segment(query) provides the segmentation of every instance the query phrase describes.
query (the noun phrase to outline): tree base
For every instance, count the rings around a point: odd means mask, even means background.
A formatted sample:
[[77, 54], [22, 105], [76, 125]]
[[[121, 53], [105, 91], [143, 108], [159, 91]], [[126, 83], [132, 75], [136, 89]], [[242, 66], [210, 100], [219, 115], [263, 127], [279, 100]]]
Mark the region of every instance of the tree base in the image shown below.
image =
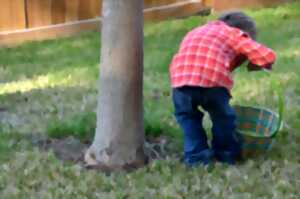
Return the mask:
[[125, 164], [121, 165], [108, 164], [106, 163], [97, 161], [96, 155], [94, 151], [91, 148], [86, 151], [84, 158], [85, 164], [86, 162], [85, 167], [88, 169], [92, 169], [99, 170], [105, 173], [109, 173], [119, 171], [132, 171], [142, 167], [146, 164], [147, 164], [148, 160], [147, 160], [146, 156], [140, 157], [135, 160]]

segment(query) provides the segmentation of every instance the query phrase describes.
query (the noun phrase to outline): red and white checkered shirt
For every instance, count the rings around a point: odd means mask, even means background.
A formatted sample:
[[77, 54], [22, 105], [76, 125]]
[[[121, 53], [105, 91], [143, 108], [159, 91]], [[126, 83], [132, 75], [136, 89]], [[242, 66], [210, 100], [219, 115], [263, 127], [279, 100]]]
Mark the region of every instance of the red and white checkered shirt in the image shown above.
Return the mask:
[[170, 75], [171, 85], [173, 88], [185, 86], [216, 87], [225, 87], [230, 91], [233, 86], [232, 71], [240, 64], [238, 60], [243, 54], [252, 64], [267, 68], [273, 64], [276, 58], [275, 53], [270, 49], [258, 43], [250, 38], [247, 34], [236, 28], [231, 27], [220, 21], [213, 21], [205, 25], [197, 28], [196, 28], [187, 34], [181, 44], [178, 53], [174, 56], [170, 66]]

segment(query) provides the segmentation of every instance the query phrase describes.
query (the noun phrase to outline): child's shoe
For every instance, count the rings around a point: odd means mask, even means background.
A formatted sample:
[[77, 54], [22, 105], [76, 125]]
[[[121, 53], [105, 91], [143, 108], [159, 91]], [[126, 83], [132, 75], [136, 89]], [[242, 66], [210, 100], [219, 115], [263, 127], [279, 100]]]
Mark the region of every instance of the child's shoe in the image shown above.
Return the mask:
[[184, 163], [189, 167], [194, 167], [199, 165], [203, 165], [205, 166], [210, 164], [214, 162], [214, 152], [210, 149], [206, 149], [197, 154], [190, 155], [189, 157], [184, 158]]

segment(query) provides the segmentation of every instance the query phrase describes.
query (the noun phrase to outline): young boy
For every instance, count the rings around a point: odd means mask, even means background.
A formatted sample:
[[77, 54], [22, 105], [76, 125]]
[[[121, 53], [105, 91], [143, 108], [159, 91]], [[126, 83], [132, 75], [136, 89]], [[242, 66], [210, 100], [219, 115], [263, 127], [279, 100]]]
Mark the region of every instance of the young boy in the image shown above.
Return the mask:
[[[191, 166], [199, 164], [208, 164], [215, 159], [222, 162], [230, 164], [234, 164], [240, 155], [241, 149], [241, 144], [236, 136], [235, 113], [229, 102], [231, 97], [230, 92], [233, 86], [232, 71], [248, 59], [248, 70], [270, 69], [275, 60], [275, 53], [270, 49], [256, 42], [256, 26], [252, 19], [243, 13], [239, 12], [230, 12], [223, 15], [217, 20], [200, 27], [194, 29], [185, 36], [180, 46], [178, 53], [174, 56], [170, 66], [170, 79], [173, 90], [173, 100], [176, 119], [183, 131], [184, 135], [184, 161], [186, 165]], [[213, 124], [212, 130], [213, 136], [211, 149], [208, 145], [206, 134], [202, 126], [202, 121], [204, 114], [199, 110], [199, 106], [209, 113], [211, 119]]]

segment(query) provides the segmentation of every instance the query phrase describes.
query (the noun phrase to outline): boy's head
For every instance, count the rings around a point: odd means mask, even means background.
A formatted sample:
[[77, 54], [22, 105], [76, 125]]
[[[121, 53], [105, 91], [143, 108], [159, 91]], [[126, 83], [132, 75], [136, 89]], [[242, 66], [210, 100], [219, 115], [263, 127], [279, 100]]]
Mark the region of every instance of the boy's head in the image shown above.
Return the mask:
[[243, 31], [249, 34], [252, 39], [256, 39], [256, 34], [257, 32], [256, 25], [252, 18], [251, 18], [242, 12], [240, 11], [233, 11], [222, 14], [218, 19], [224, 22], [228, 25], [232, 27], [238, 28]]

